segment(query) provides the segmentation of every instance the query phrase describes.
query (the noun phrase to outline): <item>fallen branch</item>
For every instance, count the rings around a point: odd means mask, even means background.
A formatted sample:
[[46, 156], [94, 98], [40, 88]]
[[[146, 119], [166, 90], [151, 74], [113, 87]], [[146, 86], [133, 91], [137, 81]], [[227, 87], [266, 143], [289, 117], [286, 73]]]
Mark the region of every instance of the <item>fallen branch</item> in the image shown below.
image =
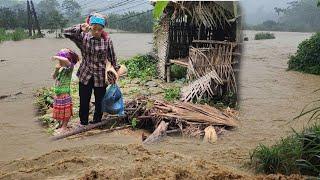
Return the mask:
[[115, 117], [104, 120], [103, 120], [100, 122], [95, 124], [91, 124], [86, 126], [84, 126], [80, 128], [75, 129], [64, 134], [63, 134], [56, 136], [53, 137], [52, 140], [57, 140], [61, 139], [74, 135], [84, 132], [85, 132], [98, 127], [103, 126], [111, 122], [112, 121], [119, 120], [125, 118], [125, 116], [118, 116], [120, 117]]
[[[84, 134], [87, 136], [91, 136], [103, 133], [111, 133], [111, 132], [120, 130], [127, 129], [133, 127], [130, 125], [125, 125], [123, 126], [117, 127], [104, 130], [100, 130], [99, 132], [93, 132], [89, 134]], [[73, 139], [72, 137], [69, 139]], [[76, 136], [75, 138], [77, 138]]]

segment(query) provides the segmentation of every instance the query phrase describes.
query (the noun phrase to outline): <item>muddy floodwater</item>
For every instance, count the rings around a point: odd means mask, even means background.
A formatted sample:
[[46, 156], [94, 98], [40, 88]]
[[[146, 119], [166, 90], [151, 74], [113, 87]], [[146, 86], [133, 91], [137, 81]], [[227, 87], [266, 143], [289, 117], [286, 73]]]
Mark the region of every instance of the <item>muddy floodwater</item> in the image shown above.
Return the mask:
[[[39, 124], [33, 112], [33, 93], [35, 89], [45, 86], [51, 86], [53, 82], [50, 77], [54, 64], [48, 58], [63, 47], [77, 48], [71, 42], [65, 39], [55, 39], [51, 38], [13, 42], [5, 42], [0, 45], [0, 71], [0, 132], [0, 178], [44, 178], [59, 179], [101, 177], [125, 178], [134, 177], [166, 177], [185, 178], [192, 177], [196, 178], [207, 177], [217, 178], [250, 179], [254, 176], [252, 171], [244, 166], [249, 159], [249, 152], [259, 144], [262, 143], [271, 145], [282, 137], [291, 132], [291, 128], [301, 129], [307, 120], [303, 119], [292, 122], [293, 118], [298, 115], [304, 106], [320, 96], [312, 91], [320, 88], [320, 76], [305, 74], [286, 70], [289, 55], [294, 54], [299, 43], [313, 34], [311, 33], [275, 32], [276, 39], [255, 41], [253, 31], [245, 31], [244, 35], [249, 37], [249, 41], [244, 42], [239, 86], [240, 90], [240, 127], [235, 130], [226, 132], [214, 145], [202, 143], [198, 140], [178, 137], [168, 137], [164, 142], [146, 147], [141, 145], [141, 132], [124, 131], [87, 137], [79, 139], [62, 140], [53, 142], [49, 140], [49, 136]], [[152, 47], [152, 34], [141, 34], [113, 33], [112, 37], [118, 57], [123, 58], [150, 51]]]

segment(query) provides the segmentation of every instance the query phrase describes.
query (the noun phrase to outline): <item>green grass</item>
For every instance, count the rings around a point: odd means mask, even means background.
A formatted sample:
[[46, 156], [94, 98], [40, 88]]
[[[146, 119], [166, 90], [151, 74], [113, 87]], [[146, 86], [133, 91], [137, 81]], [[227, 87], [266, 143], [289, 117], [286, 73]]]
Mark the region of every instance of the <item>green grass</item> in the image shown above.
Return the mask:
[[304, 175], [319, 176], [320, 174], [320, 124], [314, 124], [314, 125], [306, 129], [299, 133], [295, 132], [294, 134], [287, 137], [283, 139], [274, 145], [269, 147], [264, 145], [259, 145], [251, 154], [251, 165], [259, 172], [263, 172], [268, 174], [273, 173], [280, 173], [288, 175], [295, 173], [300, 173]]
[[127, 67], [128, 71], [128, 77], [132, 79], [134, 78], [138, 78], [142, 80], [142, 81], [146, 81], [157, 77], [157, 68], [156, 66], [157, 62], [152, 56], [148, 55], [139, 55], [132, 57], [132, 58], [121, 61], [121, 63], [125, 65]]
[[290, 56], [290, 60], [288, 62], [288, 70], [292, 70], [313, 74], [320, 75], [320, 32], [319, 32], [310, 37], [309, 39], [305, 40], [299, 44], [298, 49], [295, 55]]
[[172, 101], [177, 100], [180, 98], [180, 91], [181, 93], [180, 87], [175, 87], [171, 88], [165, 89], [164, 94], [164, 99], [168, 101]]
[[255, 34], [255, 38], [253, 39], [258, 40], [271, 39], [275, 39], [275, 37], [273, 33], [271, 33], [267, 32], [267, 33], [262, 32], [260, 33]]
[[255, 167], [258, 172], [263, 172], [268, 174], [273, 173], [278, 173], [287, 174], [296, 173], [300, 170], [297, 165], [296, 160], [301, 158], [300, 157], [302, 149], [301, 143], [296, 136], [291, 136], [281, 140], [279, 143], [278, 143], [270, 147], [261, 144], [255, 149], [251, 155], [251, 165]]
[[[258, 172], [271, 173], [280, 173], [288, 175], [294, 173], [299, 173], [305, 175], [316, 176], [320, 176], [320, 126], [319, 122], [320, 118], [320, 100], [318, 99], [305, 106], [305, 107], [300, 114], [294, 120], [301, 118], [301, 117], [308, 118], [309, 122], [314, 122], [314, 124], [300, 132], [295, 132], [291, 135], [283, 139], [274, 145], [269, 147], [261, 144], [251, 153], [251, 164]], [[320, 90], [314, 91], [316, 92]]]

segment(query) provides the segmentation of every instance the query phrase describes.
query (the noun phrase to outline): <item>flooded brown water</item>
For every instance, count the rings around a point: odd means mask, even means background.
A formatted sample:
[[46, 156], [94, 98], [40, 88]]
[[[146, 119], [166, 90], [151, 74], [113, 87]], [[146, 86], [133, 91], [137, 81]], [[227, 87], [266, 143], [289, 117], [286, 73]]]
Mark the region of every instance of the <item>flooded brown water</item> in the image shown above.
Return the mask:
[[[286, 71], [288, 56], [296, 51], [297, 45], [303, 40], [312, 35], [308, 33], [293, 33], [283, 32], [275, 33], [277, 39], [257, 41], [253, 40], [254, 32], [248, 32], [244, 33], [249, 37], [249, 41], [244, 43], [240, 82], [240, 92], [241, 125], [237, 130], [227, 132], [213, 145], [203, 143], [194, 139], [172, 137], [168, 137], [164, 142], [150, 146], [141, 147], [140, 132], [116, 132], [109, 134], [102, 134], [79, 139], [65, 140], [54, 142], [48, 141], [48, 136], [37, 123], [32, 110], [32, 90], [44, 86], [52, 85], [50, 75], [53, 64], [49, 62], [48, 57], [63, 47], [75, 47], [72, 43], [66, 40], [47, 39], [29, 40], [18, 42], [7, 42], [0, 45], [0, 58], [10, 60], [0, 64], [0, 95], [13, 94], [21, 91], [23, 94], [0, 100], [0, 114], [1, 120], [0, 143], [1, 147], [0, 152], [0, 177], [7, 178], [51, 178], [55, 179], [64, 178], [111, 177], [115, 178], [144, 177], [199, 178], [208, 177], [226, 179], [254, 179], [252, 172], [243, 166], [249, 159], [249, 152], [260, 143], [271, 144], [285, 135], [291, 132], [291, 128], [300, 128], [304, 125], [306, 120], [300, 120], [290, 124], [291, 119], [298, 115], [304, 106], [320, 96], [311, 92], [319, 88], [320, 82], [320, 76], [304, 74], [297, 72]], [[127, 57], [150, 50], [152, 38], [152, 34], [111, 34], [119, 56]], [[279, 176], [269, 176], [270, 180]], [[12, 161], [21, 158], [25, 159]]]

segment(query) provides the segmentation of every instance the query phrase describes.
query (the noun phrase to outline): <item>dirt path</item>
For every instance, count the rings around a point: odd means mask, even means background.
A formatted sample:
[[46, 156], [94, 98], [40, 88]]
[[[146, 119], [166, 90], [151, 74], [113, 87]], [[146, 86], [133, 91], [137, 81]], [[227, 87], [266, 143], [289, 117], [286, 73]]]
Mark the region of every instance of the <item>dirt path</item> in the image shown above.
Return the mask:
[[[320, 76], [309, 75], [296, 72], [290, 72], [286, 71], [288, 55], [294, 53], [298, 44], [312, 34], [304, 33], [275, 33], [277, 38], [273, 40], [253, 41], [254, 32], [245, 32], [251, 40], [244, 44], [245, 50], [242, 62], [240, 82], [241, 92], [240, 102], [241, 106], [241, 127], [234, 131], [228, 132], [214, 145], [205, 144], [196, 140], [184, 138], [176, 138], [170, 137], [164, 142], [144, 148], [138, 145], [125, 146], [128, 144], [140, 144], [139, 133], [129, 134], [122, 133], [102, 134], [97, 136], [80, 139], [49, 142], [46, 135], [36, 123], [31, 112], [31, 92], [28, 88], [51, 84], [49, 77], [50, 63], [44, 62], [49, 51], [54, 52], [61, 47], [61, 40], [35, 40], [42, 42], [42, 46], [37, 43], [23, 44], [28, 42], [21, 42], [25, 48], [33, 45], [34, 50], [36, 46], [43, 47], [47, 43], [54, 44], [59, 47], [48, 48], [46, 53], [42, 50], [43, 60], [36, 60], [38, 68], [43, 70], [33, 76], [37, 79], [32, 79], [32, 85], [22, 88], [20, 82], [24, 82], [24, 77], [31, 77], [27, 69], [20, 79], [12, 80], [3, 77], [16, 77], [16, 71], [9, 76], [1, 70], [6, 66], [0, 65], [0, 79], [8, 79], [6, 85], [16, 91], [20, 88], [27, 91], [13, 99], [9, 98], [0, 101], [1, 130], [0, 135], [1, 152], [0, 159], [6, 161], [23, 157], [31, 160], [22, 160], [0, 163], [0, 177], [22, 177], [29, 176], [41, 178], [46, 177], [58, 178], [57, 175], [64, 164], [68, 169], [69, 175], [65, 174], [61, 177], [99, 176], [118, 177], [113, 173], [120, 170], [124, 177], [149, 177], [153, 174], [173, 177], [189, 177], [198, 174], [208, 177], [251, 179], [251, 172], [244, 168], [243, 164], [248, 161], [250, 151], [260, 143], [272, 144], [283, 136], [291, 132], [291, 127], [301, 128], [304, 122], [300, 121], [288, 124], [288, 120], [296, 116], [307, 103], [320, 96], [310, 92], [319, 88]], [[12, 50], [8, 43], [0, 46], [0, 54], [6, 53], [7, 57], [17, 62], [21, 60], [15, 56], [30, 57], [30, 59], [37, 59], [37, 56], [31, 56], [28, 50], [24, 55], [6, 52]], [[151, 35], [140, 37], [134, 35], [140, 41], [120, 41], [128, 49], [139, 46], [142, 38], [146, 42], [151, 41]], [[68, 148], [75, 147], [75, 148], [57, 151], [42, 156], [38, 156], [54, 149]], [[2, 87], [0, 93], [6, 92], [7, 88]], [[244, 175], [240, 170], [248, 171]], [[157, 164], [160, 160], [164, 163]], [[115, 164], [115, 169], [110, 167]], [[10, 66], [21, 66], [16, 64]], [[132, 49], [132, 53], [137, 53]], [[92, 146], [92, 144], [101, 144]]]

